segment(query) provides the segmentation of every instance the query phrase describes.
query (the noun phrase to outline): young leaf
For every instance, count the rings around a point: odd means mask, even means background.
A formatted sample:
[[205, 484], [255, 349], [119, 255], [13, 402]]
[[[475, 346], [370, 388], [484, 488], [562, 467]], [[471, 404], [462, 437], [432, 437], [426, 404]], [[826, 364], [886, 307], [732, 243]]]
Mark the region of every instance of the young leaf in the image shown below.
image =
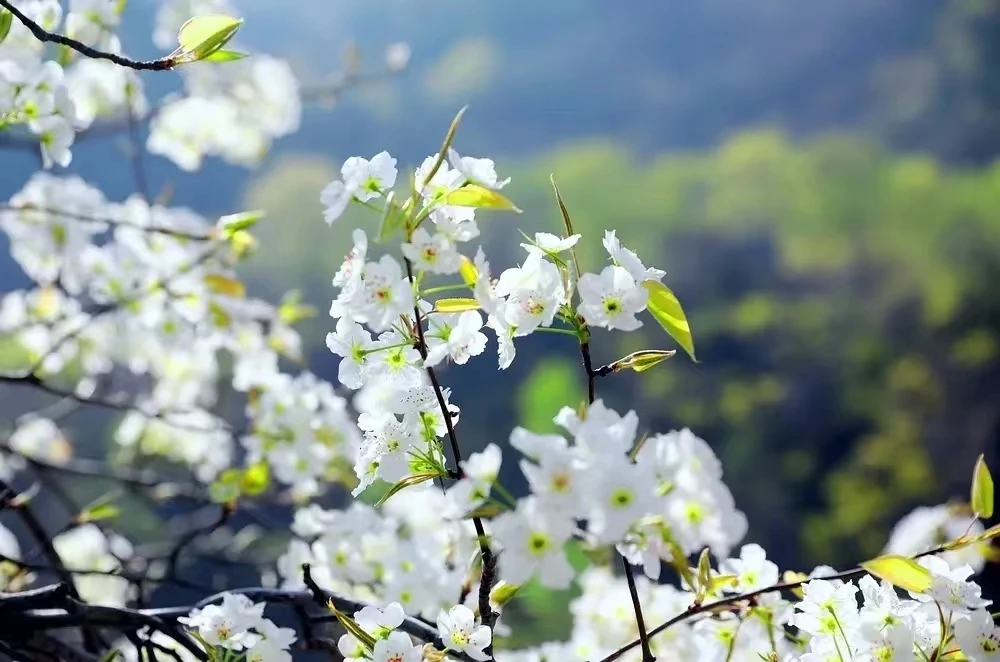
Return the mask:
[[243, 298], [245, 295], [245, 288], [242, 282], [234, 278], [218, 274], [207, 274], [204, 278], [204, 282], [209, 291], [233, 298]]
[[642, 283], [649, 293], [648, 309], [655, 318], [671, 337], [675, 339], [694, 361], [696, 361], [693, 339], [688, 321], [677, 297], [672, 291], [660, 282], [650, 280]]
[[927, 590], [931, 584], [931, 576], [928, 570], [912, 559], [903, 556], [887, 555], [862, 563], [861, 567], [876, 577], [887, 581], [900, 588], [918, 593]]
[[5, 8], [0, 8], [0, 43], [2, 43], [8, 35], [12, 26], [13, 18], [13, 14]]
[[418, 186], [422, 187], [428, 184], [433, 178], [442, 165], [456, 134], [462, 118], [468, 107], [467, 105], [461, 108], [453, 119], [450, 125], [437, 158], [432, 165], [431, 169], [427, 172], [425, 181], [421, 182], [416, 182]]
[[120, 514], [120, 509], [112, 503], [102, 503], [87, 508], [77, 515], [76, 522], [81, 524], [83, 523], [92, 522], [115, 518]]
[[444, 204], [463, 207], [508, 210], [518, 213], [522, 211], [509, 200], [494, 190], [474, 184], [467, 184], [461, 188], [451, 192], [444, 199]]
[[614, 371], [630, 369], [636, 372], [641, 372], [647, 370], [672, 357], [676, 354], [676, 350], [640, 350], [620, 359], [612, 364]]
[[240, 484], [242, 477], [241, 473], [238, 469], [230, 468], [223, 472], [210, 486], [209, 493], [211, 500], [216, 503], [223, 504], [230, 503], [237, 500], [240, 495]]
[[232, 238], [234, 234], [242, 230], [248, 230], [266, 216], [264, 212], [260, 210], [252, 210], [244, 212], [223, 216], [218, 219], [216, 226], [222, 237], [228, 240]]
[[476, 310], [480, 308], [479, 302], [475, 299], [469, 298], [444, 298], [436, 301], [434, 309], [438, 312], [449, 313], [453, 313], [462, 312], [470, 310]]
[[107, 652], [105, 655], [100, 658], [100, 662], [115, 662], [126, 659], [124, 655], [120, 649], [116, 648]]
[[366, 631], [352, 618], [335, 607], [331, 601], [328, 606], [345, 630], [362, 644], [370, 653], [373, 649], [375, 644], [375, 640], [373, 636]]
[[300, 303], [302, 294], [297, 290], [291, 290], [283, 298], [277, 312], [279, 319], [286, 324], [293, 325], [305, 319], [315, 317], [318, 311], [314, 306]]
[[709, 550], [705, 548], [700, 555], [697, 568], [698, 572], [698, 586], [699, 592], [703, 595], [708, 588], [711, 581], [711, 563]]
[[[805, 573], [790, 570], [786, 570], [782, 575], [782, 582], [791, 584], [792, 583], [801, 583], [807, 581], [808, 577]], [[801, 586], [792, 589], [793, 594], [800, 599], [805, 595], [801, 587]]]
[[505, 509], [499, 505], [495, 504], [487, 503], [466, 514], [462, 519], [472, 519], [474, 518], [489, 519], [493, 518], [505, 512]]
[[238, 60], [246, 58], [249, 54], [237, 51], [222, 49], [220, 49], [203, 58], [202, 61], [215, 62], [226, 62]]
[[459, 271], [464, 283], [470, 287], [474, 287], [478, 277], [478, 272], [472, 260], [463, 255], [461, 257], [461, 261]]
[[971, 490], [971, 507], [979, 518], [986, 519], [992, 517], [994, 509], [994, 490], [993, 481], [983, 455], [980, 455], [975, 466]]
[[515, 584], [511, 584], [501, 579], [491, 590], [489, 594], [491, 605], [496, 609], [505, 605], [516, 595], [521, 586]]
[[242, 474], [240, 481], [240, 491], [245, 494], [252, 496], [260, 495], [270, 486], [270, 468], [266, 461], [260, 461], [248, 467]]
[[187, 62], [202, 60], [218, 51], [230, 41], [243, 24], [243, 20], [219, 14], [210, 14], [191, 18], [182, 25], [178, 34], [182, 61]]
[[386, 197], [385, 205], [378, 235], [380, 241], [385, 241], [392, 237], [396, 232], [405, 226], [406, 218], [401, 208], [394, 201], [395, 191], [389, 191]]
[[[570, 215], [557, 186], [553, 175], [550, 174], [550, 179], [563, 222], [567, 237], [574, 236], [574, 231]], [[571, 253], [573, 260], [574, 274], [578, 276], [581, 272], [575, 246], [571, 247]], [[569, 280], [574, 280], [574, 276]]]
[[375, 505], [378, 507], [384, 504], [390, 498], [405, 488], [425, 482], [440, 477], [440, 474], [431, 472], [414, 474], [406, 477], [396, 483], [383, 495]]

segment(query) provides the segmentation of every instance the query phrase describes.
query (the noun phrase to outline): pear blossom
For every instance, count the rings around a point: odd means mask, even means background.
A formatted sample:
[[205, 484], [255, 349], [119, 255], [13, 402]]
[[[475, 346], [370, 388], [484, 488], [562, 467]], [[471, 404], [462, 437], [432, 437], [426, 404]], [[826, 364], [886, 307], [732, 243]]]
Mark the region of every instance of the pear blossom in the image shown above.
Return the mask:
[[437, 618], [437, 625], [438, 633], [446, 649], [466, 654], [476, 660], [484, 661], [490, 658], [484, 651], [484, 648], [491, 644], [492, 636], [490, 628], [483, 625], [476, 625], [476, 621], [473, 611], [463, 605], [456, 605], [446, 612], [442, 609]]
[[608, 266], [598, 275], [587, 273], [581, 276], [577, 286], [581, 301], [578, 311], [590, 325], [625, 331], [633, 331], [642, 326], [642, 322], [634, 316], [645, 309], [648, 299], [648, 292], [639, 286], [631, 274], [624, 267]]

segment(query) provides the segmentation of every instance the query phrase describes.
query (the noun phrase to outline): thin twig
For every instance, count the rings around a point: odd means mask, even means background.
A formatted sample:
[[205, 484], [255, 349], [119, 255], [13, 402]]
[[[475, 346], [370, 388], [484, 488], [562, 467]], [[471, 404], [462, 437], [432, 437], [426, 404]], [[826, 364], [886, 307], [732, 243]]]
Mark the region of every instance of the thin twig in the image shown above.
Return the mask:
[[[831, 575], [812, 577], [796, 581], [779, 583], [753, 591], [727, 597], [711, 602], [692, 605], [684, 611], [649, 631], [649, 636], [654, 636], [677, 624], [703, 613], [708, 613], [732, 606], [738, 603], [749, 601], [766, 594], [793, 590], [815, 580], [830, 581], [836, 580], [849, 581], [871, 574], [860, 566], [852, 569]], [[636, 639], [603, 658], [598, 662], [612, 662], [640, 644], [640, 640]], [[947, 551], [951, 543], [949, 542], [913, 556], [912, 559], [916, 559], [941, 553]]]
[[[639, 634], [638, 642], [642, 648], [643, 662], [655, 662], [656, 658], [653, 656], [649, 641], [649, 633], [647, 633], [633, 570], [627, 559], [619, 553], [622, 561], [632, 603], [635, 619]], [[610, 374], [604, 367], [594, 370], [589, 341], [581, 339], [580, 348], [583, 364], [587, 377], [588, 397], [589, 403], [593, 404], [596, 398], [596, 378]], [[584, 329], [585, 337], [589, 338], [589, 332]]]
[[[496, 558], [490, 546], [482, 519], [477, 516], [472, 519], [479, 543], [482, 568], [478, 597], [478, 603], [481, 621], [490, 629], [492, 642], [492, 633], [498, 615], [492, 609], [490, 602], [490, 592], [496, 576]], [[456, 470], [459, 480], [465, 475], [462, 466], [462, 454], [449, 410], [439, 381], [433, 368], [426, 365], [425, 370], [430, 380], [445, 423], [456, 466]], [[414, 304], [414, 321], [419, 342], [417, 348], [423, 360], [427, 359], [427, 349], [418, 306]], [[415, 282], [412, 263], [408, 258], [404, 258], [408, 276], [411, 283]], [[492, 643], [483, 650], [493, 660]]]
[[96, 49], [76, 40], [57, 33], [49, 32], [33, 21], [7, 0], [0, 0], [0, 5], [10, 11], [39, 41], [63, 45], [85, 56], [95, 59], [107, 60], [124, 67], [136, 70], [143, 70], [160, 71], [172, 69], [177, 63], [174, 58], [166, 57], [150, 61], [143, 61], [135, 60], [116, 54]]

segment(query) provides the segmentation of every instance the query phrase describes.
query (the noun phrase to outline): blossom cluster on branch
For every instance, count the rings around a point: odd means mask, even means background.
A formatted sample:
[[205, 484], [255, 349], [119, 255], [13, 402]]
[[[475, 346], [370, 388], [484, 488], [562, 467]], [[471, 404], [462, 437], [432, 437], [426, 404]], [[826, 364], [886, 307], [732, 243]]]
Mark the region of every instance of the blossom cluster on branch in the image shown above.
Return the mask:
[[[600, 396], [599, 385], [619, 372], [668, 368], [676, 349], [642, 349], [605, 365], [593, 364], [594, 331], [627, 333], [652, 323], [694, 360], [692, 328], [662, 269], [649, 266], [610, 229], [598, 238], [574, 233], [570, 210], [552, 181], [563, 230], [525, 235], [519, 264], [498, 266], [476, 242], [489, 215], [519, 213], [492, 159], [460, 155], [454, 145], [462, 114], [457, 115], [439, 149], [403, 176], [389, 152], [349, 158], [319, 196], [331, 226], [353, 205], [372, 213], [335, 275], [326, 345], [339, 359], [336, 385], [301, 367], [303, 348], [294, 324], [315, 313], [292, 293], [277, 304], [248, 296], [237, 267], [257, 247], [251, 231], [263, 214], [245, 211], [213, 219], [149, 196], [142, 173], [142, 151], [163, 154], [184, 170], [198, 169], [207, 156], [252, 166], [277, 138], [297, 129], [304, 92], [286, 62], [225, 49], [240, 26], [226, 0], [165, 0], [158, 13], [154, 44], [175, 52], [151, 62], [127, 59], [115, 34], [127, 4], [118, 0], [71, 0], [66, 15], [57, 0], [0, 0], [0, 137], [32, 138], [43, 165], [0, 210], [12, 257], [33, 285], [0, 298], [1, 382], [56, 399], [8, 423], [0, 448], [0, 542], [0, 654], [15, 660], [210, 660], [214, 662], [286, 662], [303, 647], [353, 662], [697, 660], [924, 661], [1000, 659], [1000, 632], [974, 580], [1000, 530], [981, 524], [993, 514], [993, 480], [982, 459], [974, 473], [969, 503], [919, 509], [896, 527], [884, 555], [846, 571], [781, 572], [759, 545], [742, 543], [748, 528], [711, 446], [690, 430], [649, 431], [634, 411], [616, 411]], [[437, 374], [493, 355], [502, 372], [536, 333], [554, 333], [578, 349], [588, 401], [568, 403], [554, 418], [558, 435], [514, 427], [481, 451], [469, 453], [460, 440], [461, 398]], [[61, 475], [110, 479], [152, 505], [181, 499], [197, 504], [160, 547], [129, 539], [113, 526], [120, 512], [111, 499], [81, 505], [62, 487]], [[81, 177], [48, 172], [69, 163], [76, 140], [105, 120], [125, 117], [138, 193], [113, 201]], [[576, 585], [581, 593], [570, 603], [573, 627], [567, 639], [512, 651], [502, 612], [527, 588], [561, 590]], [[287, 541], [275, 563], [242, 560], [211, 540], [242, 514]], [[115, 414], [111, 463], [79, 458], [63, 418], [84, 407]], [[187, 570], [191, 557], [254, 568], [262, 586], [218, 591]], [[184, 75], [183, 93], [150, 103], [137, 72], [176, 69]], [[149, 606], [156, 587], [166, 585], [201, 592], [196, 604]], [[59, 528], [42, 521], [37, 494], [52, 495], [70, 515]], [[519, 467], [529, 489], [518, 497], [498, 480], [502, 465]], [[257, 505], [294, 509], [289, 531], [258, 516]], [[600, 241], [608, 258], [601, 264], [580, 264], [577, 245]], [[336, 485], [348, 488], [351, 503], [337, 510], [321, 505]], [[224, 414], [222, 400], [235, 394], [243, 408], [238, 423]], [[393, 72], [406, 65], [406, 47], [393, 46], [386, 66]], [[150, 120], [144, 150], [135, 126]]]

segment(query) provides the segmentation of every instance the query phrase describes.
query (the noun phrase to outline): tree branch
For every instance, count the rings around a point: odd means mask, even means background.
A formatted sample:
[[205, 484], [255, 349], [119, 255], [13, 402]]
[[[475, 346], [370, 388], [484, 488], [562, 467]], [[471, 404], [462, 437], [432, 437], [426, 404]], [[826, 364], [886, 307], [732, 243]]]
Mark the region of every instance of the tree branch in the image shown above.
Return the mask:
[[173, 58], [167, 57], [151, 61], [138, 61], [116, 54], [96, 49], [76, 40], [60, 34], [49, 32], [33, 21], [7, 0], [0, 0], [0, 5], [10, 11], [39, 41], [63, 45], [87, 57], [111, 61], [117, 65], [136, 70], [146, 70], [159, 71], [172, 69], [177, 63]]
[[[477, 516], [472, 519], [479, 542], [482, 567], [478, 597], [478, 606], [482, 623], [491, 629], [491, 637], [498, 614], [493, 611], [490, 602], [490, 592], [496, 576], [496, 558], [490, 546], [482, 519]], [[426, 372], [430, 380], [445, 423], [456, 466], [457, 477], [460, 479], [465, 475], [462, 466], [462, 454], [454, 427], [440, 383], [433, 368], [427, 365]], [[414, 304], [414, 321], [419, 342], [417, 348], [423, 360], [427, 359], [427, 349], [418, 306]], [[404, 257], [408, 278], [411, 283], [415, 283], [412, 262]], [[492, 643], [483, 650], [493, 660]]]
[[[633, 570], [627, 559], [619, 553], [623, 564], [639, 635], [638, 643], [642, 646], [643, 662], [655, 662], [655, 658], [652, 653], [649, 641], [649, 634], [646, 630], [640, 600], [638, 593]], [[588, 340], [581, 339], [580, 350], [583, 364], [587, 377], [588, 399], [590, 404], [593, 404], [596, 398], [596, 378], [611, 373], [604, 367], [594, 370], [589, 341], [589, 331], [584, 324], [583, 328]]]

